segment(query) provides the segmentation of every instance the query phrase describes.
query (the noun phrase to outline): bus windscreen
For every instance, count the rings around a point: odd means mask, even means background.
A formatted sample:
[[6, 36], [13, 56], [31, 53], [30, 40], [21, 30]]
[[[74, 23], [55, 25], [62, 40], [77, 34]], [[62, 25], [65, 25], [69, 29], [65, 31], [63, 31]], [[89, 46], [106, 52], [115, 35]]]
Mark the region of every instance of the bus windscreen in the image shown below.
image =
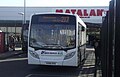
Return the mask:
[[43, 15], [33, 15], [30, 28], [30, 46], [38, 49], [42, 48], [43, 50], [43, 48], [48, 49], [65, 49], [74, 48], [75, 46], [75, 39], [76, 37], [75, 30], [76, 32], [75, 28], [76, 30], [75, 24], [76, 26], [76, 20], [74, 16], [66, 15], [50, 14], [47, 14]]

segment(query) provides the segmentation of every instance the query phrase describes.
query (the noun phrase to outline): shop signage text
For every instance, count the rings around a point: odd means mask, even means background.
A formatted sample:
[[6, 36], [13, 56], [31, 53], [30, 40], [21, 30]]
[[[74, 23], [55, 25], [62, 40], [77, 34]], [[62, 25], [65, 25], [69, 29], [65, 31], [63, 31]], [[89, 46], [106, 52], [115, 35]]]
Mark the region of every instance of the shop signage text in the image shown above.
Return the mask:
[[106, 10], [102, 9], [64, 9], [66, 10], [60, 9], [56, 9], [56, 13], [69, 13], [76, 14], [82, 18], [89, 18], [91, 16], [104, 16], [102, 15], [104, 11], [105, 14]]

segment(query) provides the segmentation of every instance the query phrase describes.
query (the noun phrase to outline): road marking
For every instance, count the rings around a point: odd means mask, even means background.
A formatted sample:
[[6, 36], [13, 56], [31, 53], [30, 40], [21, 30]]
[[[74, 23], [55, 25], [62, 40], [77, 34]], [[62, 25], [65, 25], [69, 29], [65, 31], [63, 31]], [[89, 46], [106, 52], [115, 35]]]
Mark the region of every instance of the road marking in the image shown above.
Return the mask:
[[0, 60], [0, 62], [4, 62], [13, 61], [23, 60], [27, 60], [29, 58], [16, 58], [14, 59], [10, 59]]
[[29, 74], [26, 76], [24, 77], [29, 77], [33, 75], [34, 74]]
[[29, 74], [26, 76], [24, 77], [30, 77], [39, 76], [43, 77], [41, 76], [53, 77], [80, 77], [82, 76], [72, 75], [53, 75], [41, 74]]

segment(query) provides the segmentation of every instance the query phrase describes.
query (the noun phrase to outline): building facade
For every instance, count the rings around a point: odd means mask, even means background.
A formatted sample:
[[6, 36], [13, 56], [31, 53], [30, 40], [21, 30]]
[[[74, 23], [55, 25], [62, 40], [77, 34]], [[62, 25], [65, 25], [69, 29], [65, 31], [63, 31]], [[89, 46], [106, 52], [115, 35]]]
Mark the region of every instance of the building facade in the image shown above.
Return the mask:
[[[87, 24], [87, 27], [97, 27], [101, 26], [102, 21], [102, 17], [105, 15], [109, 8], [106, 6], [104, 7], [25, 7], [25, 20], [27, 23], [28, 25], [31, 16], [32, 14], [37, 13], [51, 12], [58, 13], [69, 13], [76, 14], [81, 17], [83, 21]], [[20, 41], [21, 39], [22, 26], [24, 22], [24, 7], [0, 7], [0, 30], [5, 33], [5, 43], [7, 46], [9, 42], [9, 38], [7, 38], [11, 35], [12, 35], [16, 38], [17, 37], [19, 37]]]

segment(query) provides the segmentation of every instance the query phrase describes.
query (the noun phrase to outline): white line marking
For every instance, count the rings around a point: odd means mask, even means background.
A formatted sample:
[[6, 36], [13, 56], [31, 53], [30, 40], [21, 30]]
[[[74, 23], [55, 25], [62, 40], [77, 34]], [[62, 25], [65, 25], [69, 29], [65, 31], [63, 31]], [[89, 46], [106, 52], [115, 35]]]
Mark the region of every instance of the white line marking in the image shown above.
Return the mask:
[[80, 77], [82, 76], [72, 75], [53, 75], [41, 74], [29, 74], [26, 76], [25, 77], [38, 76], [51, 76], [60, 77], [58, 76], [62, 77], [60, 76], [65, 77]]
[[12, 59], [0, 60], [0, 62], [7, 62], [12, 61], [23, 60], [27, 60], [29, 58], [14, 58], [16, 59]]
[[34, 74], [29, 74], [26, 76], [24, 77], [29, 77], [33, 75]]

